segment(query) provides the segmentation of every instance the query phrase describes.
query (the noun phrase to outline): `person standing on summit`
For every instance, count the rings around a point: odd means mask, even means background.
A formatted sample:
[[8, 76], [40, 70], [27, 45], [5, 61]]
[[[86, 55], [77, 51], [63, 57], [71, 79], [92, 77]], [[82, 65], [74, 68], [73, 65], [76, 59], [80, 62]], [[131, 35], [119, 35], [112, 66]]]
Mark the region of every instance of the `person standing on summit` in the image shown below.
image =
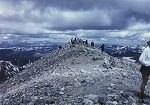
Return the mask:
[[145, 91], [145, 87], [147, 84], [149, 78], [150, 72], [150, 41], [148, 41], [147, 44], [148, 46], [145, 48], [140, 57], [139, 60], [142, 65], [140, 71], [142, 75], [142, 81], [140, 89], [141, 91], [141, 96], [142, 100], [145, 96], [144, 91]]
[[105, 49], [105, 45], [103, 44], [102, 43], [101, 48], [102, 53], [103, 53]]
[[94, 48], [94, 42], [92, 40], [91, 45], [91, 47]]

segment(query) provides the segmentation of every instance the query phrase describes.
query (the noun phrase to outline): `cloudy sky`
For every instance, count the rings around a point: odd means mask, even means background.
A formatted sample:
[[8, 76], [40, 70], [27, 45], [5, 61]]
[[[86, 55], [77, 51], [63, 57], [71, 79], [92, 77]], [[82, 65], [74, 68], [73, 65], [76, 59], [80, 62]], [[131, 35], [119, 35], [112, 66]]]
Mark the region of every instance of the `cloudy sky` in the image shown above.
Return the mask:
[[0, 42], [5, 41], [40, 41], [61, 42], [65, 42], [76, 36], [85, 39], [93, 40], [97, 43], [103, 42], [104, 43], [127, 43], [131, 44], [138, 43], [142, 43], [150, 40], [150, 0], [0, 0]]

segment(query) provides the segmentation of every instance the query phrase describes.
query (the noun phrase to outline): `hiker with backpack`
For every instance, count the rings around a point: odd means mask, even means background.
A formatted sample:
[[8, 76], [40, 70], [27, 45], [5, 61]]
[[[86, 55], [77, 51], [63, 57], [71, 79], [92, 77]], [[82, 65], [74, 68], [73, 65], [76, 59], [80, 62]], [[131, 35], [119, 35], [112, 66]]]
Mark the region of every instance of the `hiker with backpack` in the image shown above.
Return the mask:
[[145, 98], [145, 93], [144, 95], [145, 87], [147, 84], [149, 78], [150, 72], [150, 41], [148, 41], [147, 44], [148, 46], [145, 48], [140, 57], [139, 60], [142, 65], [140, 71], [142, 75], [142, 81], [140, 89], [141, 91], [141, 99]]

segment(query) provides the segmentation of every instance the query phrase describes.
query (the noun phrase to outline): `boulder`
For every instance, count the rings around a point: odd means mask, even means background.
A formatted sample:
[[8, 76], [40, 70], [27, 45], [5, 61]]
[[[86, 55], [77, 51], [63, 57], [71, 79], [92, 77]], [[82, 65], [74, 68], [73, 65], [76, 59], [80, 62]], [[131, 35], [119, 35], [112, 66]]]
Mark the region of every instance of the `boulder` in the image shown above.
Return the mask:
[[100, 96], [99, 97], [98, 102], [102, 104], [106, 104], [107, 100], [108, 102], [108, 97], [106, 95], [102, 95]]
[[92, 101], [88, 99], [84, 99], [83, 105], [94, 105], [93, 101]]
[[90, 95], [86, 95], [85, 98], [89, 100], [93, 101], [93, 103], [97, 103], [99, 99], [99, 96], [94, 94], [88, 94]]

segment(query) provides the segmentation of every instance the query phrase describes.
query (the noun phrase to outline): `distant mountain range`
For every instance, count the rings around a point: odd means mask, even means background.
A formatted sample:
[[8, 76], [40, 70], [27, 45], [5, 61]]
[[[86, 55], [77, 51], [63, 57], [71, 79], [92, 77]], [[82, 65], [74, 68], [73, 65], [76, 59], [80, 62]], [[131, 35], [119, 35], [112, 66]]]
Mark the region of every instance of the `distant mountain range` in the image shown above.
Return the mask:
[[[4, 43], [0, 43], [0, 60], [10, 61], [15, 65], [21, 67], [28, 64], [29, 63], [33, 62], [39, 59], [45, 54], [49, 53], [53, 50], [58, 48], [61, 45], [59, 44], [46, 42], [42, 42], [38, 43], [37, 42], [33, 43], [23, 42], [2, 42]], [[140, 45], [132, 46], [113, 45], [106, 45], [105, 51], [110, 55], [116, 57], [129, 57], [135, 60], [139, 60], [138, 59], [141, 53], [145, 47], [145, 46]], [[100, 45], [97, 45], [98, 48], [100, 48]]]
[[60, 46], [59, 44], [45, 43], [39, 43], [41, 44], [35, 43], [29, 43], [25, 42], [17, 43], [10, 43], [6, 42], [4, 43], [0, 43], [0, 60], [11, 61], [11, 63], [17, 66], [21, 67], [27, 64], [35, 61], [39, 59], [45, 54], [49, 53], [53, 50], [58, 48]]
[[[10, 41], [8, 42], [0, 42], [0, 48], [7, 48], [20, 47], [28, 47], [26, 48], [31, 47], [35, 47], [39, 46], [42, 47], [43, 46], [44, 47], [52, 45], [58, 45], [58, 43], [53, 43], [45, 41], [38, 42], [34, 42], [20, 41], [15, 41], [17, 42], [13, 41], [12, 42]], [[60, 42], [59, 44], [61, 44]]]
[[[107, 51], [105, 52], [114, 57], [129, 57], [137, 61], [140, 55], [145, 47], [145, 46], [140, 45], [130, 46], [115, 45], [106, 45], [105, 51]], [[99, 48], [101, 47], [99, 46], [98, 46]]]

